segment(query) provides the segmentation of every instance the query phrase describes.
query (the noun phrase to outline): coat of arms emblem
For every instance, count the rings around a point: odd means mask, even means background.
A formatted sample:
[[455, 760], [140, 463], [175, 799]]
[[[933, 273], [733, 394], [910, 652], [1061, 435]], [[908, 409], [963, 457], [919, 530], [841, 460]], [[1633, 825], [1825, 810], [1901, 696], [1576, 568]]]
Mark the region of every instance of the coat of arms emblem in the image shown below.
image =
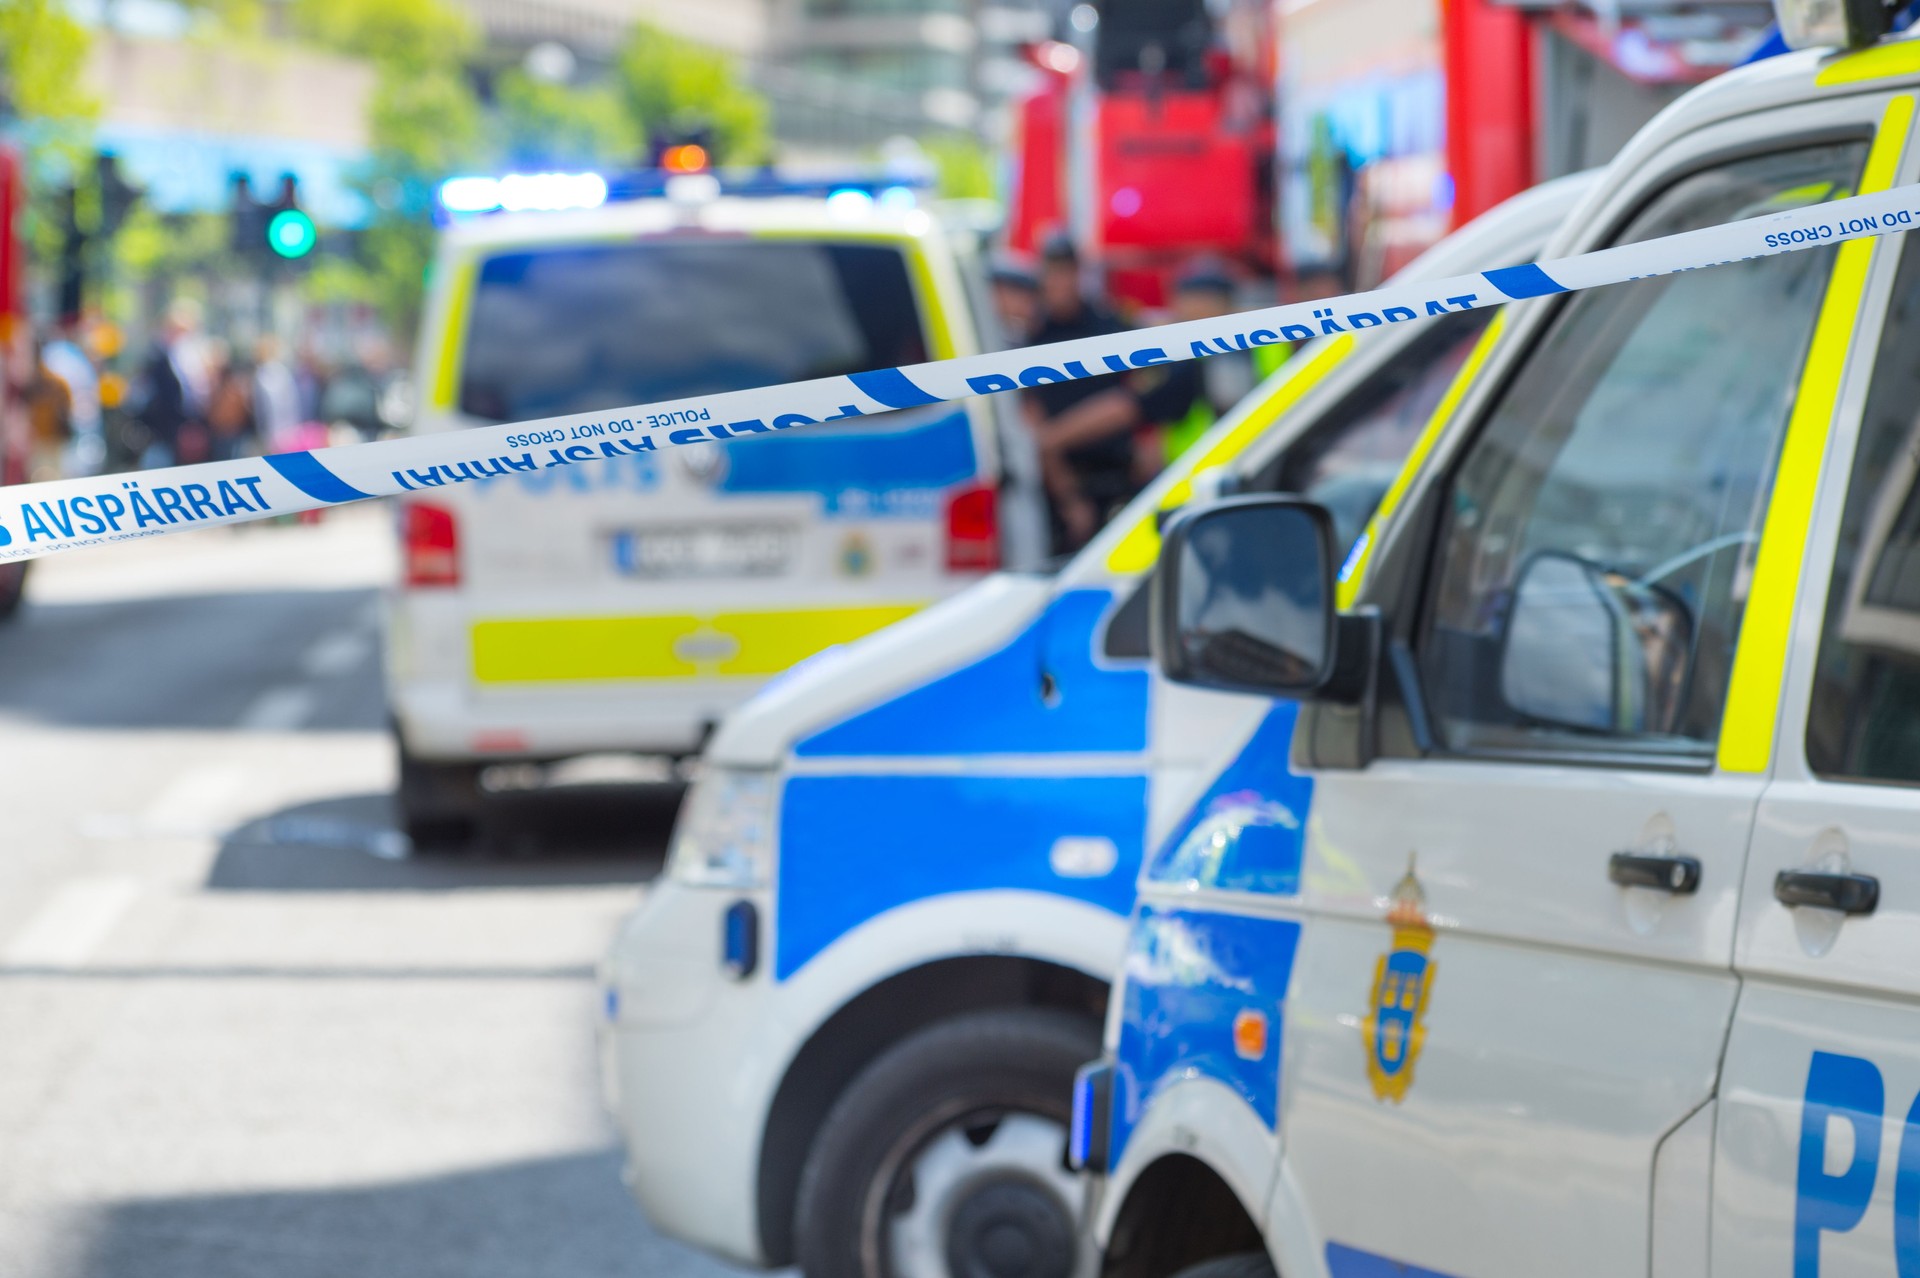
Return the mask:
[[1368, 1075], [1377, 1100], [1402, 1102], [1413, 1080], [1413, 1070], [1425, 1038], [1424, 1014], [1437, 968], [1430, 956], [1435, 933], [1425, 911], [1425, 893], [1419, 883], [1410, 856], [1408, 869], [1393, 889], [1386, 918], [1392, 929], [1390, 949], [1377, 962], [1368, 1019], [1361, 1025], [1366, 1041]]

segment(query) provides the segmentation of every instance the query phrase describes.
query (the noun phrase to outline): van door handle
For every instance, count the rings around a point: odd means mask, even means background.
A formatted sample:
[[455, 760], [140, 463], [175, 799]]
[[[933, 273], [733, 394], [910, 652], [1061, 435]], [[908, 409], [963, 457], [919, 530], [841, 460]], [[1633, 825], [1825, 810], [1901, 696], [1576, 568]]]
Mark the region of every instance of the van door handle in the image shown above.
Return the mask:
[[1629, 887], [1642, 887], [1665, 891], [1678, 895], [1692, 894], [1698, 889], [1701, 875], [1701, 863], [1691, 856], [1619, 852], [1612, 855], [1609, 864], [1609, 878], [1616, 884]]
[[1777, 874], [1774, 885], [1775, 898], [1787, 906], [1809, 906], [1834, 910], [1850, 915], [1864, 915], [1873, 913], [1878, 904], [1879, 886], [1877, 878], [1865, 874], [1835, 873], [1800, 870], [1783, 870]]

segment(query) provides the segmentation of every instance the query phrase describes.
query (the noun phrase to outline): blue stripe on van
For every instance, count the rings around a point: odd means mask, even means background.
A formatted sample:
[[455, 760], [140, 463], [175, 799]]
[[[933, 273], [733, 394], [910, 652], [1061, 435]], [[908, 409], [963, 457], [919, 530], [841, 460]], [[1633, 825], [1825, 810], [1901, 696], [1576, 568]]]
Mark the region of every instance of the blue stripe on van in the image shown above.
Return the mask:
[[[1077, 899], [1120, 915], [1133, 899], [1146, 815], [1146, 776], [870, 775], [799, 775], [786, 781], [781, 802], [779, 846], [800, 852], [779, 857], [775, 978], [785, 980], [845, 933], [896, 908], [941, 895], [982, 890], [1024, 890]], [[1107, 872], [1090, 877], [1065, 877], [1052, 866], [1054, 845], [1061, 837], [1110, 841], [1116, 855]]]
[[[1002, 647], [921, 687], [902, 692], [798, 742], [794, 752], [801, 757], [954, 756], [1140, 752], [1146, 750], [1149, 676], [1141, 663], [1119, 668], [1097, 663], [1093, 652], [1101, 621], [1114, 599], [1110, 590], [1082, 589], [1061, 594], [1038, 619]], [[1043, 700], [1043, 675], [1051, 675], [1054, 697]], [[773, 441], [781, 448], [801, 437]]]
[[[1156, 1095], [1168, 1085], [1197, 1076], [1212, 1079], [1236, 1093], [1271, 1131], [1277, 1122], [1285, 1006], [1301, 926], [1297, 921], [1208, 911], [1160, 908], [1143, 902], [1136, 910], [1124, 963], [1125, 983], [1115, 992], [1123, 999], [1116, 1052], [1109, 1165], [1117, 1165], [1131, 1135]], [[1236, 1042], [1235, 1024], [1244, 1014], [1265, 1018], [1259, 1054], [1247, 1055], [1246, 1043]]]
[[1326, 1245], [1327, 1270], [1331, 1278], [1452, 1278], [1445, 1273], [1330, 1241]]
[[1290, 747], [1298, 712], [1298, 702], [1276, 701], [1246, 743], [1150, 858], [1145, 876], [1150, 882], [1191, 883], [1208, 889], [1290, 896], [1298, 895], [1306, 820], [1313, 792], [1313, 779], [1290, 768]]
[[877, 491], [944, 488], [973, 479], [979, 471], [970, 418], [964, 409], [905, 429], [843, 431], [820, 427], [790, 432], [778, 438], [736, 440], [727, 444], [728, 466], [717, 488], [726, 493], [819, 493], [827, 496], [849, 490]]

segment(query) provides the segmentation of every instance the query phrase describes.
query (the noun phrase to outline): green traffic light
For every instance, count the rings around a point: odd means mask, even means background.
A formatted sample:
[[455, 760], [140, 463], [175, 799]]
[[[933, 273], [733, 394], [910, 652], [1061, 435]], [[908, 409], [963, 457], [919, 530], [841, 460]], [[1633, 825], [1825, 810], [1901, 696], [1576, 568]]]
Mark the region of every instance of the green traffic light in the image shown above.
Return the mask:
[[286, 209], [275, 214], [267, 226], [267, 242], [272, 251], [282, 258], [293, 259], [303, 257], [313, 250], [317, 242], [317, 230], [311, 217], [303, 211], [296, 209]]

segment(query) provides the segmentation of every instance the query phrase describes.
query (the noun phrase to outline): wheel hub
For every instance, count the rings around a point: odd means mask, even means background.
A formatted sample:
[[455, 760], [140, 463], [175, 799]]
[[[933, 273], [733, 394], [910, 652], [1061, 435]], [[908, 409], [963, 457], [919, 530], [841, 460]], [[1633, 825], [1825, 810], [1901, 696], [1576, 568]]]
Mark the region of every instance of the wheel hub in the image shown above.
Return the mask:
[[990, 1180], [967, 1193], [954, 1209], [947, 1238], [948, 1267], [953, 1278], [1067, 1278], [1072, 1268], [1075, 1225], [1057, 1196], [1039, 1184], [1022, 1178], [1007, 1177]]
[[1077, 1238], [1073, 1207], [1080, 1186], [1064, 1165], [1066, 1129], [1058, 1120], [1031, 1113], [1007, 1112], [986, 1121], [955, 1120], [940, 1130], [909, 1159], [888, 1197], [882, 1236], [888, 1278], [1071, 1278]]

